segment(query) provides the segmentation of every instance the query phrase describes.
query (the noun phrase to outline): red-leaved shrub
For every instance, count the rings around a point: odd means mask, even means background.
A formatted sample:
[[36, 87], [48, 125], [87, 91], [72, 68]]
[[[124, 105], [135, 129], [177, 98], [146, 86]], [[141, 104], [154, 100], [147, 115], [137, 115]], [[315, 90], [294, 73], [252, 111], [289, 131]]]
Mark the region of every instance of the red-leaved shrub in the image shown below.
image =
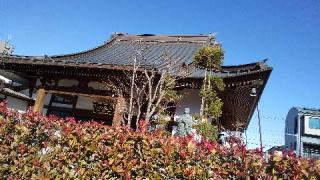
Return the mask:
[[277, 177], [287, 179], [315, 179], [320, 177], [320, 162], [301, 159], [290, 153], [279, 155], [271, 155], [266, 159], [260, 150], [247, 150], [242, 143], [231, 143], [232, 145], [227, 147], [208, 140], [203, 140], [199, 143], [194, 141], [192, 137], [180, 138], [167, 136], [160, 131], [150, 133], [143, 131], [134, 131], [126, 127], [108, 127], [94, 122], [86, 123], [77, 122], [72, 118], [62, 119], [52, 116], [46, 117], [30, 111], [22, 114], [7, 109], [5, 103], [0, 103], [0, 177], [7, 179], [56, 179], [116, 179], [121, 178], [132, 179], [211, 179], [271, 179]]

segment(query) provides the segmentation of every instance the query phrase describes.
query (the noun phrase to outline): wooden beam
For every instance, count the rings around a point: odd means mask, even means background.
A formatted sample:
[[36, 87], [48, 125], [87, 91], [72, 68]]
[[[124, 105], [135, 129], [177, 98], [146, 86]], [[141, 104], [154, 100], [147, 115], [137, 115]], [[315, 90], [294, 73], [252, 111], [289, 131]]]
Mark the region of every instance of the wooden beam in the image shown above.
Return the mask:
[[47, 90], [47, 92], [54, 94], [69, 95], [73, 95], [82, 96], [96, 98], [102, 98], [106, 99], [110, 98], [114, 98], [114, 97], [102, 95], [88, 94], [81, 93], [71, 92], [64, 91], [52, 90]]
[[34, 111], [37, 112], [41, 112], [44, 104], [45, 94], [46, 93], [45, 90], [46, 89], [40, 88], [37, 93], [37, 95], [34, 107]]
[[115, 97], [102, 95], [88, 94], [72, 92], [61, 91], [55, 90], [47, 90], [48, 93], [66, 95], [71, 95], [84, 96], [92, 98], [110, 99], [117, 99], [115, 107], [113, 119], [112, 124], [113, 126], [117, 126], [121, 125], [122, 116], [125, 106], [125, 98], [121, 96], [122, 97]]
[[116, 106], [114, 112], [113, 120], [112, 122], [112, 126], [120, 126], [121, 124], [122, 115], [124, 110], [125, 104], [125, 99], [122, 97], [118, 97], [117, 100]]

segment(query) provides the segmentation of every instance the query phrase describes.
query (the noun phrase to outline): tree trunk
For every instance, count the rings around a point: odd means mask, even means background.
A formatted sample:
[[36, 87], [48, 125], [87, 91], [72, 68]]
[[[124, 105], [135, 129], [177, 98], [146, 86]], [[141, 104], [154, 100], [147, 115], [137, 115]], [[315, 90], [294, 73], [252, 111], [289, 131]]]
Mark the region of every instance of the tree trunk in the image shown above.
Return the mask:
[[139, 126], [139, 122], [141, 114], [141, 107], [142, 106], [138, 105], [138, 109], [136, 121], [136, 130], [138, 130]]
[[147, 103], [146, 116], [145, 120], [147, 124], [148, 123], [152, 115], [151, 113], [150, 115], [150, 111], [152, 103], [153, 96], [152, 95], [152, 86], [153, 75], [151, 75], [152, 77], [150, 77], [150, 76], [146, 70], [145, 69], [145, 74], [147, 78], [148, 82], [148, 90], [147, 93], [148, 91], [147, 95], [148, 97]]
[[132, 109], [133, 105], [134, 87], [135, 82], [136, 70], [136, 59], [134, 59], [133, 70], [131, 80], [130, 95], [129, 103], [128, 118], [128, 123], [129, 127], [131, 127], [131, 123], [133, 114], [132, 110], [133, 108]]
[[[209, 69], [208, 73], [207, 77], [208, 76], [206, 80], [208, 85], [207, 87], [207, 91], [210, 91], [211, 89], [211, 72]], [[208, 107], [208, 103], [205, 102], [204, 107], [206, 110]], [[208, 114], [204, 115], [206, 116], [206, 120], [208, 120]]]
[[[164, 92], [165, 93], [163, 89], [164, 82], [166, 75], [167, 72], [162, 72], [160, 78], [157, 83], [154, 89], [152, 81], [155, 76], [152, 76], [152, 78], [149, 77], [148, 80], [148, 89], [149, 87], [148, 96], [149, 96], [148, 100], [148, 104], [146, 112], [146, 123], [149, 123], [149, 121], [152, 116], [155, 112], [156, 108], [158, 107], [164, 96]], [[152, 103], [157, 102], [154, 104]]]
[[[202, 95], [201, 102], [200, 113], [200, 117], [202, 120], [204, 113], [204, 107], [205, 99]], [[207, 73], [207, 69], [205, 69], [205, 73], [203, 83], [203, 90], [207, 89], [206, 88]]]

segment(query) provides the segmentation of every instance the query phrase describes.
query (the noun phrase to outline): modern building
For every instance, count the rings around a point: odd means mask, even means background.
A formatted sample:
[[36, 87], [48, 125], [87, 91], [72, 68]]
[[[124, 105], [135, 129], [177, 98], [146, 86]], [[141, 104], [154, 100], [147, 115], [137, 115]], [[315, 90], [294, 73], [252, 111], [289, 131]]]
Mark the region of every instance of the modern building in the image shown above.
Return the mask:
[[302, 108], [294, 107], [290, 109], [287, 115], [285, 125], [285, 145], [287, 149], [291, 149], [295, 151], [299, 155], [303, 157], [313, 158], [320, 159], [320, 109]]
[[[215, 38], [211, 35], [154, 35], [150, 34], [134, 35], [116, 33], [105, 43], [92, 49], [72, 54], [48, 56], [2, 55], [0, 57], [0, 74], [24, 85], [22, 92], [32, 98], [36, 98], [35, 109], [45, 114], [54, 114], [60, 116], [74, 116], [78, 119], [85, 120], [93, 119], [102, 121], [106, 124], [120, 124], [121, 111], [116, 111], [121, 104], [126, 101], [126, 92], [120, 96], [111, 89], [107, 88], [106, 81], [111, 81], [119, 87], [123, 87], [127, 77], [124, 73], [133, 70], [130, 61], [135, 50], [143, 48], [147, 50], [144, 53], [145, 61], [143, 66], [159, 69], [164, 65], [163, 54], [175, 59], [181, 67], [192, 66], [192, 61], [195, 54], [202, 47], [215, 45]], [[264, 60], [252, 63], [240, 65], [223, 66], [219, 72], [212, 72], [217, 76], [222, 77], [226, 85], [225, 91], [219, 94], [223, 102], [223, 114], [219, 121], [225, 130], [242, 130], [246, 129], [272, 70]], [[186, 107], [190, 108], [192, 114], [199, 113], [200, 109], [201, 99], [199, 92], [204, 76], [204, 71], [194, 67], [191, 74], [177, 83], [176, 89], [182, 97], [181, 101], [176, 105], [176, 114], [182, 114]]]
[[14, 46], [5, 41], [0, 41], [0, 54], [12, 54], [14, 50]]

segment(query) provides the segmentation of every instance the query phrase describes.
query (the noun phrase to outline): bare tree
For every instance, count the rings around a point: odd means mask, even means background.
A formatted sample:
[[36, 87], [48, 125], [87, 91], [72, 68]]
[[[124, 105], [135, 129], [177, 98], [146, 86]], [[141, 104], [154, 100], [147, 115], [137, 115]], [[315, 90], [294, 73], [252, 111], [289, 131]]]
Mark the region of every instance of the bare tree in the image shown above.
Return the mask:
[[179, 97], [175, 91], [176, 83], [179, 80], [185, 78], [189, 75], [190, 71], [188, 67], [183, 65], [179, 60], [171, 58], [168, 52], [166, 52], [162, 55], [163, 56], [157, 69], [157, 64], [153, 65], [155, 67], [151, 70], [145, 69], [144, 74], [147, 79], [147, 84], [146, 95], [147, 101], [146, 116], [145, 120], [148, 122], [153, 114], [163, 112], [165, 106], [165, 102], [163, 105], [163, 101], [168, 102], [172, 101], [176, 101]]
[[112, 82], [108, 80], [108, 87], [118, 92], [117, 95], [127, 96], [126, 101], [127, 102], [125, 112], [126, 116], [122, 117], [127, 121], [127, 125], [131, 126], [133, 116], [136, 115], [136, 124], [138, 128], [138, 122], [142, 114], [141, 110], [144, 105], [146, 106], [145, 113], [145, 120], [147, 124], [152, 116], [152, 115], [163, 112], [165, 109], [166, 102], [178, 100], [178, 96], [175, 90], [176, 84], [178, 80], [186, 77], [190, 72], [190, 68], [182, 63], [177, 59], [170, 58], [170, 52], [162, 52], [161, 58], [157, 61], [153, 62], [146, 57], [150, 49], [147, 45], [140, 41], [133, 41], [128, 44], [130, 44], [130, 53], [129, 67], [127, 71], [124, 71], [124, 77], [120, 83], [118, 79]]

